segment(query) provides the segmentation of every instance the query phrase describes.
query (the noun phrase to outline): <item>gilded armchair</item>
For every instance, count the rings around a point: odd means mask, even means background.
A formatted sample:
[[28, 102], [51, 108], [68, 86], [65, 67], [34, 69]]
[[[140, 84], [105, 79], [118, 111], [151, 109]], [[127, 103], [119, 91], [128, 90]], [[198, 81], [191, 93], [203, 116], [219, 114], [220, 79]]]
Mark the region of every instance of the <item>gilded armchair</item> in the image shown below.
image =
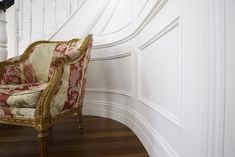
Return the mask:
[[48, 129], [57, 121], [77, 113], [78, 117], [78, 125], [81, 130], [82, 128], [82, 109], [86, 79], [86, 73], [92, 45], [92, 35], [88, 35], [84, 40], [74, 39], [67, 41], [38, 41], [31, 44], [22, 55], [0, 63], [0, 123], [33, 127], [38, 131], [39, 144], [41, 157], [47, 157], [47, 145]]

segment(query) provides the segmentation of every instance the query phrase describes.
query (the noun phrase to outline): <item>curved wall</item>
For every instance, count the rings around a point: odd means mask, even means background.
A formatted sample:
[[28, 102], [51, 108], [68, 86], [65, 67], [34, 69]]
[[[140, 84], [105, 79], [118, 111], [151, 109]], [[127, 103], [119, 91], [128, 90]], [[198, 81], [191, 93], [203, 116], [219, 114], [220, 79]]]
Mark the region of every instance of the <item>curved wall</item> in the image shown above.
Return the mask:
[[144, 145], [151, 157], [201, 157], [214, 156], [216, 153], [213, 149], [211, 142], [217, 144], [213, 140], [213, 132], [210, 132], [212, 121], [210, 120], [213, 109], [210, 104], [213, 98], [210, 93], [213, 89], [211, 77], [213, 74], [213, 68], [211, 68], [211, 50], [209, 28], [208, 20], [211, 16], [208, 10], [210, 7], [209, 2], [199, 1], [150, 0], [141, 1], [111, 0], [101, 0], [98, 2], [88, 0], [85, 7], [58, 32], [51, 39], [67, 39], [78, 36], [84, 36], [90, 32], [94, 34], [94, 43], [91, 62], [89, 68], [88, 81], [84, 109], [84, 114], [107, 117], [122, 122], [132, 129], [137, 135]]
[[151, 157], [221, 157], [221, 147], [217, 147], [221, 144], [220, 127], [224, 124], [215, 118], [219, 113], [218, 119], [224, 117], [217, 109], [223, 109], [223, 104], [217, 103], [223, 95], [215, 92], [223, 88], [223, 70], [219, 69], [223, 63], [223, 51], [218, 51], [220, 44], [214, 44], [221, 34], [215, 37], [213, 33], [217, 28], [213, 27], [221, 20], [216, 18], [214, 13], [218, 9], [219, 0], [193, 1], [183, 0], [179, 1], [173, 0], [87, 0], [75, 13], [69, 20], [58, 29], [50, 34], [47, 38], [55, 40], [64, 40], [76, 37], [82, 37], [90, 33], [94, 33], [94, 43], [91, 61], [89, 66], [88, 79], [84, 109], [84, 114], [107, 117], [124, 123], [134, 131], [145, 147]]

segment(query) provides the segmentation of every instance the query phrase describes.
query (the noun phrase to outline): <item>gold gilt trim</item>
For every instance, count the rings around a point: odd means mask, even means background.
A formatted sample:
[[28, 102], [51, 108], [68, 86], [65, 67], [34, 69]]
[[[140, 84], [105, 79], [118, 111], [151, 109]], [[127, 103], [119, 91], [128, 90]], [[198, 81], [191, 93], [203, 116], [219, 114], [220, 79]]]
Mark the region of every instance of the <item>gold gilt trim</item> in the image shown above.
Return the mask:
[[35, 127], [35, 121], [32, 119], [24, 119], [10, 118], [1, 118], [0, 121], [1, 124], [6, 124], [17, 125], [22, 126]]

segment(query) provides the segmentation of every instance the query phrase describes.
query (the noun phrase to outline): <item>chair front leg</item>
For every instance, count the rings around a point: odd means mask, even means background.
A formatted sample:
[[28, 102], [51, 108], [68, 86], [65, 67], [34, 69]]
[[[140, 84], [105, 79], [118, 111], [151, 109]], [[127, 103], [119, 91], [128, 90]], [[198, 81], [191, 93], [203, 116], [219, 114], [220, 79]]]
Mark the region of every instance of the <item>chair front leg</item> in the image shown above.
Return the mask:
[[38, 134], [39, 143], [40, 157], [47, 157], [48, 149], [47, 151], [48, 136], [48, 131], [39, 131]]
[[81, 132], [83, 129], [83, 122], [82, 111], [82, 107], [78, 107], [77, 115], [78, 117], [78, 127], [80, 130]]

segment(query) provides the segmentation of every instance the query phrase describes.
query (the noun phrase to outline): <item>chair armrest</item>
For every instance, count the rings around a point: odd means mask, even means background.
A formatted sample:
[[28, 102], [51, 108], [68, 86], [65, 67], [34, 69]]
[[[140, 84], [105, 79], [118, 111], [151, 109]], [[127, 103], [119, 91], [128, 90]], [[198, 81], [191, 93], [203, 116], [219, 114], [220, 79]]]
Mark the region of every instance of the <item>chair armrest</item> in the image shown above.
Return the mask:
[[[39, 99], [36, 111], [36, 119], [39, 119], [35, 121], [39, 123], [45, 122], [45, 125], [47, 125], [51, 123], [49, 122], [51, 117], [50, 112], [50, 106], [53, 99], [56, 94], [56, 92], [60, 89], [60, 85], [63, 80], [62, 78], [63, 72], [64, 67], [69, 65], [74, 64], [74, 61], [78, 61], [83, 57], [84, 53], [85, 52], [81, 53], [78, 53], [80, 54], [71, 58], [65, 56], [61, 57], [53, 57], [52, 62], [52, 63], [54, 67], [54, 71], [46, 89], [43, 91]], [[42, 124], [41, 124], [37, 126], [43, 126]], [[42, 127], [44, 128], [46, 126]], [[44, 119], [43, 121], [41, 120]]]
[[73, 64], [74, 64], [75, 61], [79, 61], [81, 59], [88, 49], [90, 50], [92, 45], [92, 36], [91, 36], [87, 39], [90, 39], [84, 41], [81, 47], [77, 50], [75, 50], [80, 52], [75, 55], [71, 56], [55, 56], [52, 58], [52, 62], [51, 62], [54, 67], [54, 70], [51, 78], [46, 89], [43, 91], [39, 99], [37, 106], [35, 115], [36, 121], [36, 127], [37, 129], [42, 131], [50, 127], [51, 121], [51, 112], [50, 114], [51, 107], [51, 103], [53, 99], [56, 95], [56, 92], [61, 88], [60, 85], [63, 80], [62, 75], [63, 77], [63, 69], [67, 66]]

